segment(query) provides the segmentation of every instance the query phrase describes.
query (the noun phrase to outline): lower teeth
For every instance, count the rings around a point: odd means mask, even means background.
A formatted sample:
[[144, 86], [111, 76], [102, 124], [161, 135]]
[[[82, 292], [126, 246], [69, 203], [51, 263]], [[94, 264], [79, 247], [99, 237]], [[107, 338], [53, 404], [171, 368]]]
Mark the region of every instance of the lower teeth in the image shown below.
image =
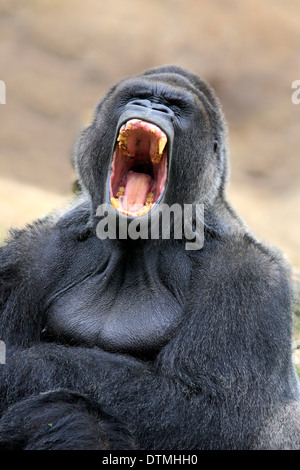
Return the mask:
[[[121, 213], [128, 215], [132, 215], [130, 211], [126, 211], [122, 209], [122, 203], [123, 197], [125, 190], [124, 186], [120, 186], [117, 191], [114, 197], [111, 198], [111, 203], [113, 207]], [[154, 194], [151, 190], [147, 195], [144, 206], [136, 213], [137, 216], [141, 216], [147, 214], [151, 209], [154, 203]]]

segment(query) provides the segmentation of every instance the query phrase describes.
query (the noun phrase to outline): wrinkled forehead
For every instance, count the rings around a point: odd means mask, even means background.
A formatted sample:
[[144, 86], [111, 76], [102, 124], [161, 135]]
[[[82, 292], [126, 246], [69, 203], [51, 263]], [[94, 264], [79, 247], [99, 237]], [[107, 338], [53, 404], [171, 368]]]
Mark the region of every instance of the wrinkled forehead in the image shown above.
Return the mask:
[[195, 97], [194, 93], [196, 89], [183, 77], [181, 77], [174, 74], [155, 74], [147, 76], [147, 75], [124, 80], [120, 82], [115, 91], [118, 95], [120, 93], [124, 100], [128, 97], [130, 98], [133, 96], [139, 98], [149, 98], [164, 99], [170, 102], [170, 104], [177, 100], [178, 102], [185, 101], [192, 103]]
[[199, 107], [203, 112], [205, 110], [204, 114], [219, 114], [219, 109], [207, 88], [207, 84], [198, 79], [198, 86], [192, 82], [186, 77], [176, 73], [151, 73], [123, 80], [114, 88], [115, 96], [120, 98], [123, 104], [134, 98], [141, 98], [155, 100], [170, 106], [175, 105], [181, 106], [181, 109], [186, 108], [195, 109], [195, 105]]

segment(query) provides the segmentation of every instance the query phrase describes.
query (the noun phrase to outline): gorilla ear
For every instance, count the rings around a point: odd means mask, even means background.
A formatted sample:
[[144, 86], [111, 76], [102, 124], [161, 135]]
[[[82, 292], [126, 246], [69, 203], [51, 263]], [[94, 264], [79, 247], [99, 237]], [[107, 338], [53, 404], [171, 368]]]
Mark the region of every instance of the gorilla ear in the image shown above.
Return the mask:
[[218, 141], [216, 140], [214, 140], [214, 153], [216, 153], [218, 148]]

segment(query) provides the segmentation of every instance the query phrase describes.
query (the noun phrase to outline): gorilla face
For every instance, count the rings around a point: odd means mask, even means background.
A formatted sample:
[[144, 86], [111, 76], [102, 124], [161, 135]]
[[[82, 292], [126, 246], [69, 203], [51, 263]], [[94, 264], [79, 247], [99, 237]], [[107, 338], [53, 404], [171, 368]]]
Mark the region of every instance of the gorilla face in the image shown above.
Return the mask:
[[82, 186], [91, 194], [94, 211], [101, 203], [110, 203], [118, 213], [129, 218], [141, 217], [149, 213], [153, 213], [160, 203], [175, 204], [195, 203], [211, 204], [223, 185], [226, 174], [226, 162], [224, 142], [224, 126], [220, 108], [214, 95], [210, 88], [196, 77], [177, 67], [163, 67], [146, 72], [141, 76], [124, 80], [114, 87], [97, 107], [93, 124], [82, 133], [76, 151], [76, 163]]

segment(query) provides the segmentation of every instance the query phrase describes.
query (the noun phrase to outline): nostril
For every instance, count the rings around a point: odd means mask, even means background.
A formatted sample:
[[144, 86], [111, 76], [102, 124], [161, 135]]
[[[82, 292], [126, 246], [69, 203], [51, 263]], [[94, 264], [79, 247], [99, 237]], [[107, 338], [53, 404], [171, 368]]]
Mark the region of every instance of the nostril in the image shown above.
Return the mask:
[[150, 100], [142, 99], [138, 99], [136, 100], [130, 101], [129, 105], [143, 106], [141, 107], [151, 108], [152, 106]]
[[172, 110], [166, 106], [160, 103], [152, 102], [150, 100], [146, 99], [135, 99], [131, 101], [126, 105], [128, 108], [133, 107], [139, 107], [146, 108], [149, 113], [151, 112], [155, 112], [162, 113], [166, 115], [167, 115], [170, 120], [173, 120], [174, 114]]
[[158, 111], [162, 112], [166, 114], [173, 115], [173, 111], [171, 110], [166, 106], [158, 103], [154, 103], [153, 105], [152, 103], [152, 108]]

